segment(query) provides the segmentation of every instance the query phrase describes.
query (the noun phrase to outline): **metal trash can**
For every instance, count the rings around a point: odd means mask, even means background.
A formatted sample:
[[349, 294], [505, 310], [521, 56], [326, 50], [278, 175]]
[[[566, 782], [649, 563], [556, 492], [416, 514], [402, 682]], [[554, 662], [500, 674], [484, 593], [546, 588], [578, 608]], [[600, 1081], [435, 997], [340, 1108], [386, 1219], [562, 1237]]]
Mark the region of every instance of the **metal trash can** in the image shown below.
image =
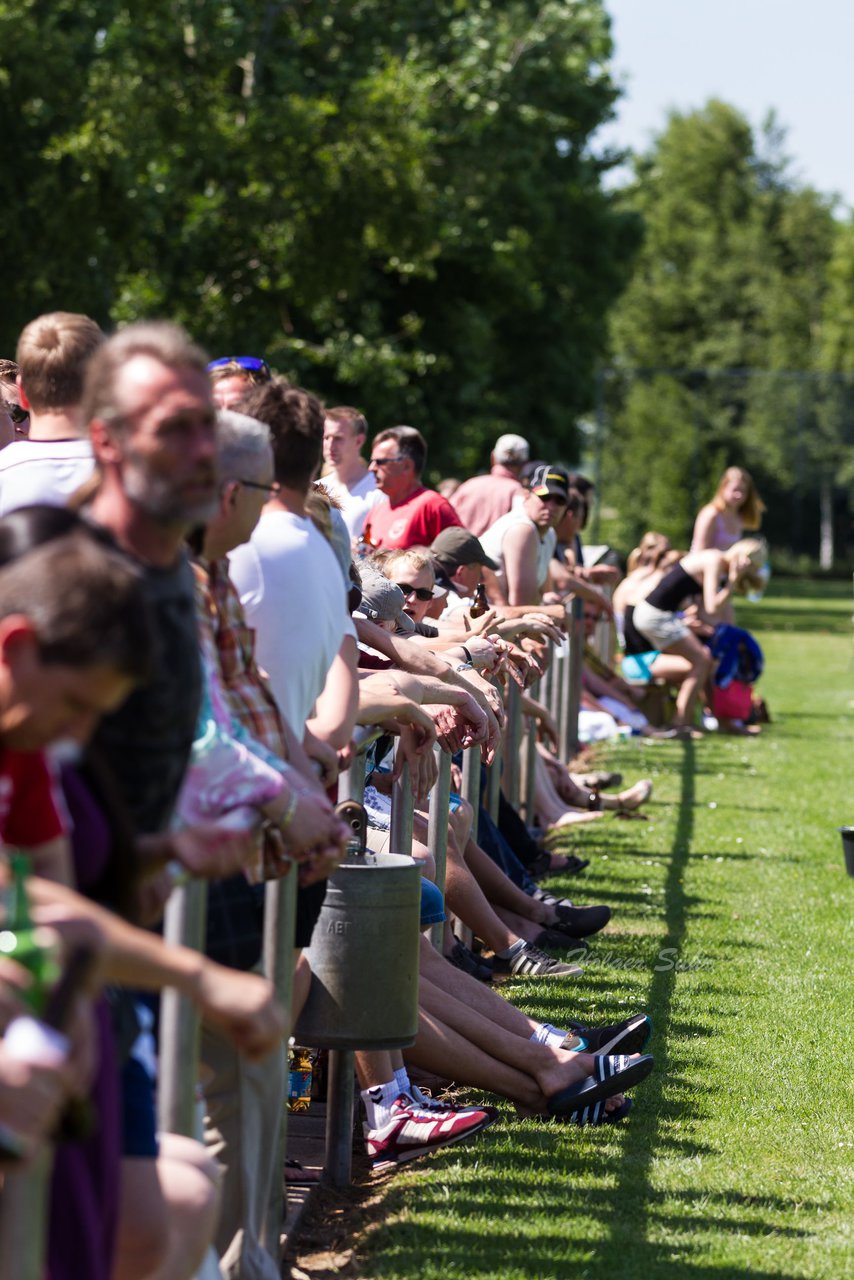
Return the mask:
[[307, 954], [313, 974], [308, 999], [292, 1035], [298, 1044], [331, 1049], [391, 1049], [412, 1046], [417, 1035], [420, 907], [420, 870], [414, 859], [396, 854], [351, 854], [328, 881], [326, 896]]

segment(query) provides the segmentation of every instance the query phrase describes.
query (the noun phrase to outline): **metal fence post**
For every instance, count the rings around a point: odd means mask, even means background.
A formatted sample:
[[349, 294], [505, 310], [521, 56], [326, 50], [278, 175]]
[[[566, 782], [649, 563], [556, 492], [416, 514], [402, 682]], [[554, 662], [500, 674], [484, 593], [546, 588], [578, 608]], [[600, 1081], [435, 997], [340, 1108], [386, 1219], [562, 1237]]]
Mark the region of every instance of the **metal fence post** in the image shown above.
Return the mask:
[[33, 1165], [24, 1172], [6, 1174], [0, 1199], [0, 1280], [43, 1280], [48, 1228], [48, 1206], [53, 1155], [51, 1147], [46, 1146]]
[[473, 813], [471, 837], [476, 842], [478, 835], [478, 817], [480, 805], [481, 775], [481, 753], [479, 749], [469, 748], [463, 752], [462, 775], [462, 796], [471, 806]]
[[570, 638], [566, 687], [567, 702], [564, 721], [562, 742], [564, 762], [568, 763], [577, 750], [579, 744], [578, 733], [578, 723], [581, 700], [584, 639], [583, 634], [583, 602], [580, 597], [575, 597], [572, 602]]
[[409, 764], [404, 761], [398, 777], [393, 785], [392, 796], [389, 852], [407, 856], [411, 855], [413, 832], [413, 802]]
[[[336, 1187], [348, 1186], [351, 1180], [353, 1115], [355, 1098], [354, 1085], [355, 1060], [353, 1049], [331, 1049], [328, 1056], [327, 1107], [325, 1138], [324, 1176]], [[364, 738], [347, 771], [339, 776], [339, 800], [352, 799], [363, 802], [367, 759], [364, 750], [372, 739], [370, 733], [358, 736]]]
[[[190, 1001], [171, 988], [165, 988], [161, 999], [158, 1098], [158, 1124], [162, 1131], [194, 1137], [196, 1132], [196, 1094], [198, 1070], [200, 1020], [197, 1011]], [[164, 919], [164, 939], [168, 942], [189, 947], [197, 951], [203, 951], [207, 905], [207, 885], [201, 881], [194, 881], [173, 890], [167, 904]]]
[[551, 701], [550, 710], [557, 729], [559, 755], [563, 758], [563, 750], [566, 704], [565, 688], [567, 672], [569, 640], [565, 637], [560, 646], [556, 647], [553, 654], [554, 672], [551, 693]]
[[521, 691], [516, 682], [511, 679], [509, 686], [506, 708], [506, 720], [504, 744], [504, 758], [503, 789], [509, 803], [515, 808], [519, 808], [520, 794], [520, 755], [522, 728]]
[[[524, 749], [521, 756], [520, 801], [524, 808], [526, 824], [532, 826], [535, 804], [537, 728], [536, 719], [526, 717], [523, 721]], [[543, 682], [538, 680], [528, 692], [533, 701], [541, 701]]]
[[[295, 863], [290, 865], [288, 875], [283, 878], [268, 882], [265, 888], [263, 955], [263, 970], [268, 979], [273, 983], [277, 996], [285, 1011], [287, 1027], [292, 1023], [293, 960], [298, 867]], [[263, 1233], [264, 1245], [275, 1262], [281, 1266], [281, 1230], [287, 1207], [287, 1187], [284, 1192], [284, 1204], [279, 1180], [274, 1178]], [[276, 1119], [279, 1125], [277, 1169], [283, 1168], [286, 1152], [288, 1107], [283, 1104]]]
[[[451, 756], [437, 744], [434, 749], [438, 754], [438, 777], [431, 794], [428, 824], [428, 846], [434, 858], [435, 864], [435, 883], [444, 895], [447, 855], [451, 760]], [[432, 926], [431, 937], [434, 946], [441, 951], [444, 937], [444, 923], [437, 923]]]

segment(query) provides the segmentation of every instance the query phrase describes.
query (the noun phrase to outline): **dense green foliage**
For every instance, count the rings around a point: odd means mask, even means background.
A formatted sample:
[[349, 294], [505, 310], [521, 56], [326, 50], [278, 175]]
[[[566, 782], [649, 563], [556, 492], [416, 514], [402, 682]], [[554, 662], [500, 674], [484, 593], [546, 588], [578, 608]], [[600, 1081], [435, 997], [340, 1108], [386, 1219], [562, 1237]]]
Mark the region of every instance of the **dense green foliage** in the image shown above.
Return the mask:
[[630, 545], [645, 528], [660, 528], [681, 545], [688, 538], [698, 505], [709, 499], [724, 465], [745, 464], [756, 476], [770, 508], [766, 527], [773, 541], [801, 548], [804, 525], [817, 526], [816, 492], [822, 480], [849, 480], [854, 346], [850, 322], [854, 260], [851, 227], [835, 222], [833, 201], [798, 183], [782, 153], [783, 137], [772, 118], [758, 135], [736, 109], [716, 100], [688, 114], [674, 113], [648, 153], [637, 158], [634, 182], [624, 191], [625, 204], [642, 216], [646, 235], [628, 288], [613, 312], [612, 367], [603, 385], [609, 427], [603, 467], [605, 500], [617, 510], [616, 540]]
[[573, 452], [573, 420], [591, 403], [594, 368], [604, 349], [607, 311], [622, 285], [638, 232], [635, 216], [617, 210], [599, 181], [609, 162], [594, 158], [588, 142], [618, 96], [608, 70], [610, 33], [600, 0], [440, 0], [420, 7], [394, 0], [312, 0], [298, 5], [264, 0], [152, 0], [143, 6], [108, 0], [12, 0], [0, 4], [0, 124], [14, 181], [0, 214], [0, 251], [8, 283], [0, 349], [8, 353], [22, 324], [40, 311], [60, 307], [88, 312], [106, 325], [158, 314], [178, 318], [215, 354], [239, 350], [266, 354], [274, 365], [335, 401], [357, 402], [376, 426], [407, 420], [425, 428], [442, 466], [473, 466], [498, 428], [522, 429], [538, 443]]
[[606, 1021], [646, 1008], [652, 1015], [655, 1073], [635, 1093], [635, 1109], [624, 1125], [584, 1131], [518, 1119], [506, 1105], [500, 1124], [472, 1142], [418, 1162], [383, 1185], [373, 1214], [376, 1227], [344, 1273], [377, 1280], [614, 1280], [829, 1280], [849, 1273], [854, 1215], [854, 1104], [849, 1073], [853, 880], [846, 878], [837, 826], [854, 820], [848, 779], [854, 766], [850, 587], [794, 583], [743, 613], [764, 646], [768, 666], [760, 684], [776, 719], [759, 740], [709, 738], [697, 744], [624, 745], [606, 755], [630, 779], [648, 773], [656, 782], [649, 823], [621, 823], [607, 817], [567, 837], [567, 845], [593, 858], [585, 875], [559, 886], [580, 902], [608, 901], [616, 908], [611, 925], [595, 939], [579, 982], [514, 984], [513, 997], [531, 1013], [561, 1026], [567, 1017]]

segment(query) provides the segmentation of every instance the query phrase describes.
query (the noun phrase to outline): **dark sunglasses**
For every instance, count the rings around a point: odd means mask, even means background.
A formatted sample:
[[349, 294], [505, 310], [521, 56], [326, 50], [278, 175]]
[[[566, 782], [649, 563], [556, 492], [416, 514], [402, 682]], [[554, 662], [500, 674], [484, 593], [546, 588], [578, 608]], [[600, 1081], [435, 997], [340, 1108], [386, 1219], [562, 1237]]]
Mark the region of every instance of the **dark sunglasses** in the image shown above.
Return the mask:
[[16, 426], [20, 425], [27, 422], [29, 418], [29, 411], [18, 404], [17, 403], [5, 401], [0, 401], [4, 410]]
[[399, 461], [403, 459], [403, 455], [399, 455], [383, 459], [371, 457], [369, 465], [373, 465], [378, 467], [385, 466], [393, 462]]
[[406, 583], [397, 583], [400, 589], [406, 597], [413, 594], [420, 601], [425, 602], [433, 598], [433, 590], [425, 588], [417, 588], [410, 584]]
[[245, 370], [261, 374], [266, 378], [271, 378], [271, 371], [266, 361], [260, 358], [249, 356], [225, 356], [212, 361], [207, 366], [208, 372], [233, 364]]
[[238, 479], [238, 483], [246, 487], [252, 488], [266, 492], [272, 496], [277, 495], [281, 489], [279, 482], [274, 481], [268, 484], [244, 479]]

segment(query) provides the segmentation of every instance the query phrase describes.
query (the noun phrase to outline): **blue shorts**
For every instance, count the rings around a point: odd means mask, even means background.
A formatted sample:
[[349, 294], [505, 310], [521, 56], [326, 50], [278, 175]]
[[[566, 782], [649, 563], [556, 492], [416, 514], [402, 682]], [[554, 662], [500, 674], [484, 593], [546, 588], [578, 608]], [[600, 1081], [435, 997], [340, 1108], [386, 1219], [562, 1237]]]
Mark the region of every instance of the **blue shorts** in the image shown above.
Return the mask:
[[134, 992], [134, 1006], [140, 1030], [121, 1073], [123, 1156], [142, 1158], [156, 1158], [158, 1154], [156, 1103], [157, 1048], [154, 1036], [156, 1017], [153, 1005], [159, 1011], [157, 998]]
[[420, 923], [422, 928], [445, 921], [446, 915], [444, 908], [444, 898], [442, 893], [436, 885], [422, 876], [421, 881], [421, 910]]
[[130, 1057], [121, 1072], [123, 1156], [155, 1159], [158, 1155], [158, 1147], [154, 1083], [148, 1071], [136, 1057]]
[[651, 669], [652, 665], [660, 655], [660, 651], [653, 650], [642, 653], [632, 655], [624, 654], [621, 663], [621, 674], [626, 681], [650, 683], [654, 678]]

